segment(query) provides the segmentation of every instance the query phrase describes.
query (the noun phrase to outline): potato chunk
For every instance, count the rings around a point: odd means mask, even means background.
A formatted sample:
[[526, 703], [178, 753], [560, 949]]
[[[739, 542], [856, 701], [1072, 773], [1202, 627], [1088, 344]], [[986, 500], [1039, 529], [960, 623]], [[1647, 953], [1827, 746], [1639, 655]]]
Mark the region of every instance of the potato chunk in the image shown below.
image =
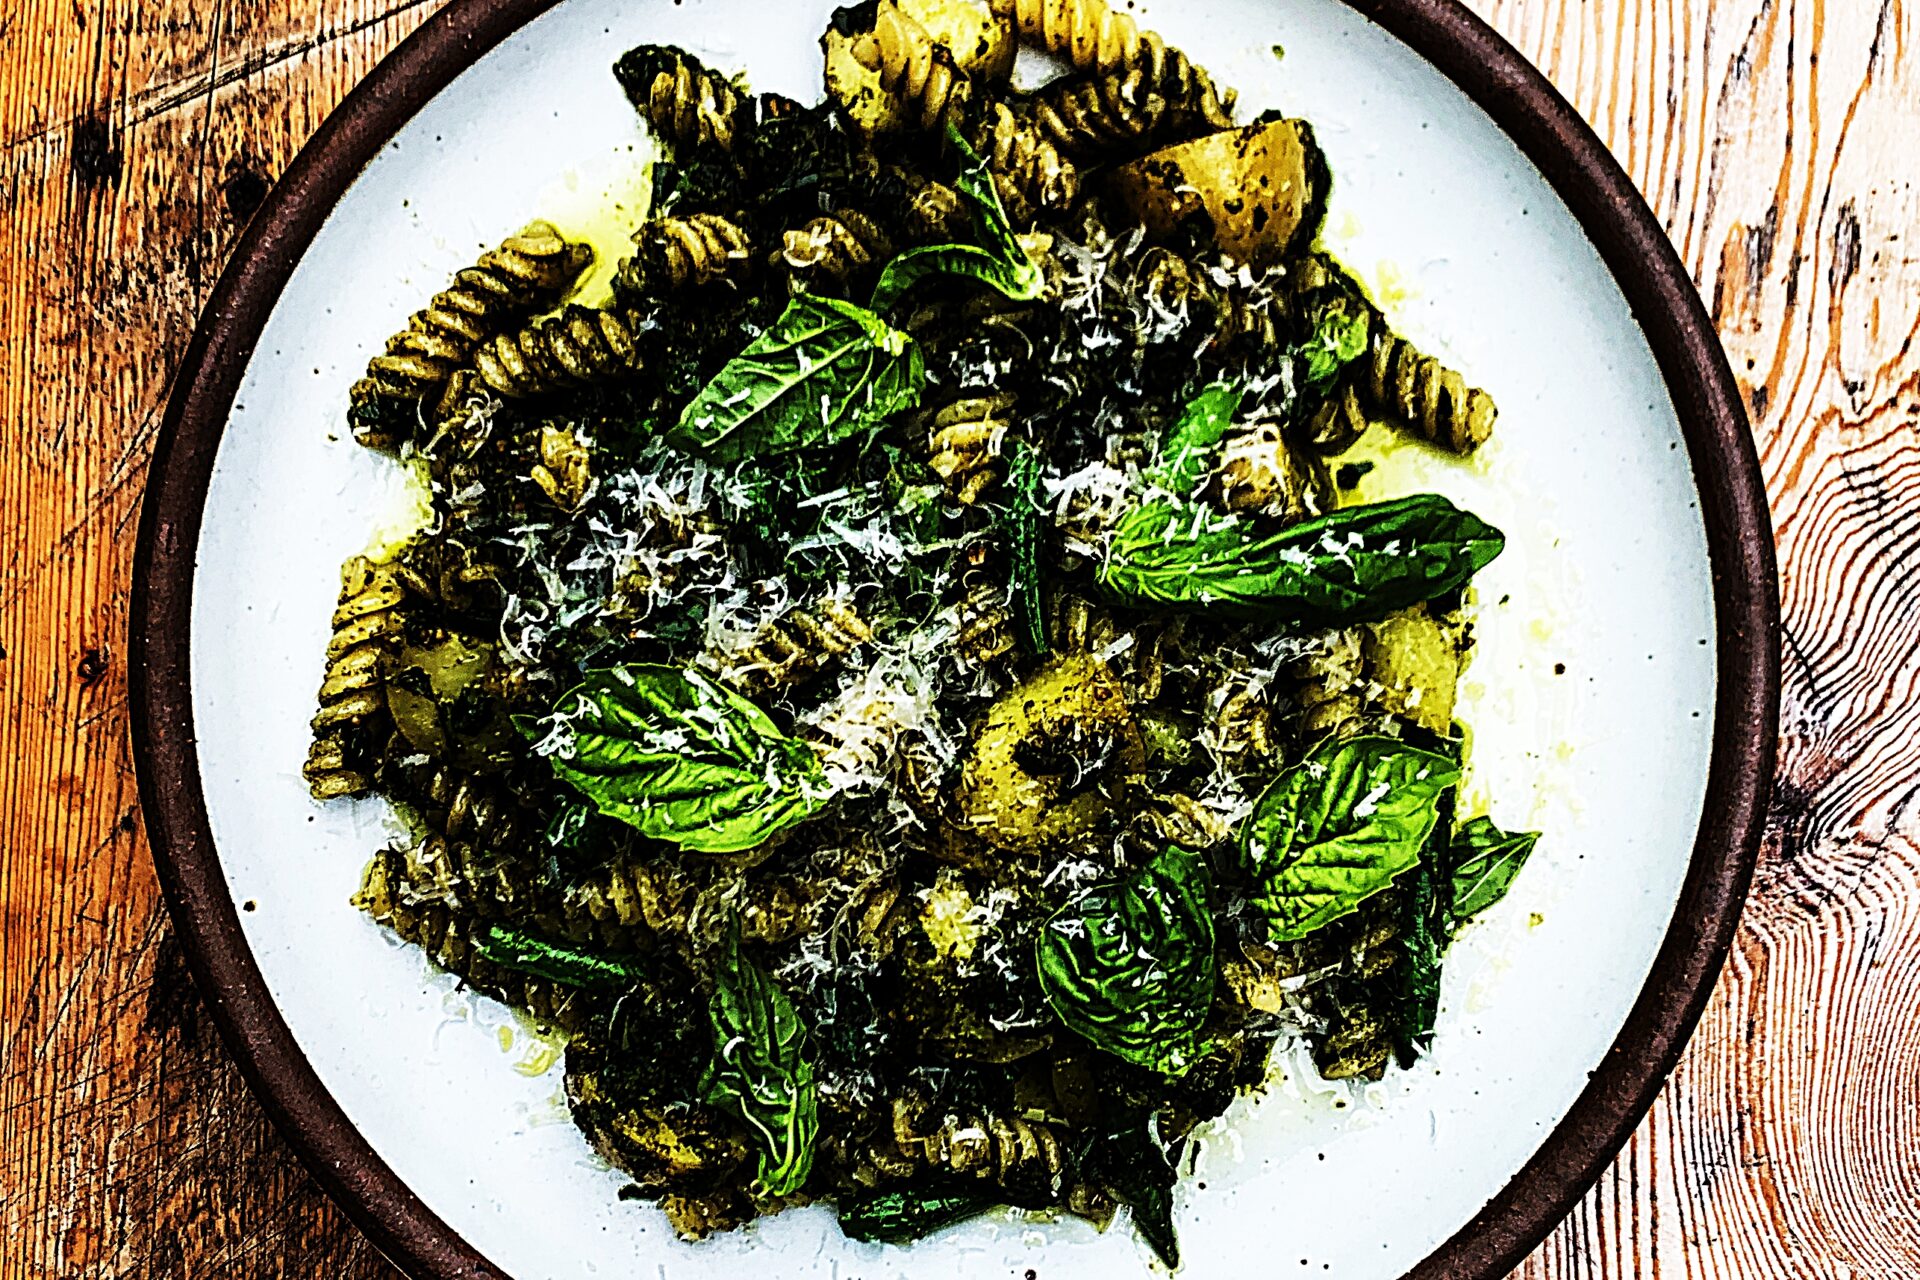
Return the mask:
[[1441, 736], [1450, 735], [1465, 636], [1457, 618], [1436, 618], [1422, 605], [1389, 616], [1363, 629], [1363, 648], [1368, 674], [1377, 687], [1376, 696], [1384, 708]]
[[1144, 749], [1137, 724], [1111, 671], [1101, 660], [1084, 654], [1061, 656], [996, 701], [985, 715], [963, 769], [957, 797], [962, 823], [998, 848], [1028, 852], [1057, 846], [1089, 833], [1130, 786], [1143, 767]]
[[1156, 236], [1169, 237], [1185, 222], [1202, 213], [1210, 220], [1215, 246], [1238, 260], [1261, 267], [1281, 259], [1297, 236], [1310, 237], [1323, 209], [1328, 182], [1326, 167], [1308, 124], [1299, 120], [1282, 120], [1218, 133], [1162, 149], [1115, 170], [1109, 182], [1122, 203]]

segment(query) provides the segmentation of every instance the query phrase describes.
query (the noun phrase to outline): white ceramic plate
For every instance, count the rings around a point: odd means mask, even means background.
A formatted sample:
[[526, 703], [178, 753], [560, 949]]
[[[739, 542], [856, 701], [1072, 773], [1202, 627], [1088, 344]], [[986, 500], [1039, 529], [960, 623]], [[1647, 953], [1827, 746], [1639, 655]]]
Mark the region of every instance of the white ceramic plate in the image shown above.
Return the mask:
[[[1577, 135], [1557, 142], [1586, 169], [1554, 187], [1489, 112], [1411, 47], [1337, 0], [1204, 0], [1142, 16], [1240, 93], [1242, 118], [1273, 105], [1312, 119], [1335, 173], [1327, 242], [1386, 302], [1394, 323], [1494, 392], [1503, 410], [1495, 441], [1468, 467], [1401, 450], [1368, 477], [1370, 496], [1438, 489], [1507, 531], [1508, 552], [1479, 578], [1479, 642], [1461, 712], [1475, 730], [1469, 798], [1491, 803], [1501, 824], [1547, 831], [1514, 892], [1451, 952], [1433, 1056], [1364, 1090], [1324, 1084], [1283, 1052], [1271, 1087], [1206, 1129], [1177, 1199], [1186, 1275], [1309, 1274], [1368, 1280], [1426, 1267], [1467, 1275], [1532, 1242], [1632, 1123], [1690, 1026], [1743, 890], [1770, 722], [1769, 574], [1751, 459], [1720, 363], [1669, 252], [1623, 288], [1596, 247], [1651, 226], [1637, 201], [1595, 231], [1604, 162], [1555, 98], [1522, 105]], [[389, 93], [425, 100], [401, 127], [392, 101], [352, 104], [263, 213], [189, 362], [148, 512], [141, 605], [143, 778], [163, 867], [191, 947], [246, 1060], [299, 1144], [391, 1252], [420, 1271], [452, 1274], [465, 1244], [514, 1277], [805, 1275], [1124, 1276], [1150, 1271], [1150, 1255], [1129, 1231], [995, 1214], [903, 1250], [846, 1241], [825, 1207], [790, 1212], [697, 1245], [675, 1241], [656, 1207], [617, 1200], [624, 1178], [595, 1159], [565, 1116], [558, 1066], [493, 1002], [468, 995], [348, 907], [363, 864], [391, 832], [380, 802], [315, 805], [299, 776], [340, 562], [405, 514], [398, 469], [354, 445], [343, 424], [346, 390], [378, 343], [475, 252], [535, 216], [601, 239], [605, 261], [644, 211], [647, 140], [608, 69], [635, 42], [679, 43], [764, 89], [817, 100], [822, 2], [566, 0], [463, 63], [537, 4], [485, 0], [455, 6], [382, 73]], [[1431, 48], [1486, 34], [1455, 10], [1409, 2], [1388, 17]], [[1651, 1056], [1596, 1102], [1589, 1082], [1619, 1040]], [[1591, 1131], [1584, 1143], [1548, 1142], [1571, 1113]], [[1495, 1238], [1476, 1254], [1459, 1239], [1475, 1215]], [[1725, 560], [1717, 602], [1708, 544]]]

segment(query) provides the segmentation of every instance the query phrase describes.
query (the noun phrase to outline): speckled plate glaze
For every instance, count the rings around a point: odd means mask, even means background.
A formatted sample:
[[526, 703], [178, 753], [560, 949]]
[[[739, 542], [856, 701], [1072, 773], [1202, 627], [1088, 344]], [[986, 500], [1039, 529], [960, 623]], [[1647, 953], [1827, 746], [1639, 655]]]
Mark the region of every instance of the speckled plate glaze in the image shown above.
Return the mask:
[[[1142, 16], [1242, 93], [1243, 113], [1277, 105], [1313, 119], [1337, 177], [1326, 236], [1407, 330], [1496, 394], [1503, 411], [1495, 443], [1468, 467], [1401, 449], [1367, 478], [1374, 494], [1438, 488], [1505, 528], [1510, 550], [1479, 580], [1481, 645], [1463, 693], [1475, 737], [1470, 797], [1493, 803], [1500, 822], [1548, 831], [1514, 893], [1457, 945], [1432, 1058], [1365, 1090], [1321, 1085], [1281, 1053], [1272, 1086], [1207, 1130], [1178, 1200], [1188, 1276], [1499, 1277], [1544, 1235], [1624, 1141], [1678, 1055], [1719, 968], [1750, 874], [1772, 759], [1777, 707], [1776, 587], [1764, 495], [1730, 373], [1684, 269], [1625, 176], [1554, 91], [1492, 32], [1448, 0], [1184, 0]], [[346, 389], [377, 343], [479, 248], [536, 215], [613, 240], [643, 211], [646, 142], [607, 68], [637, 41], [680, 42], [765, 89], [818, 97], [820, 0], [455, 0], [383, 64], [318, 133], [251, 224], [189, 348], [154, 465], [140, 542], [132, 633], [142, 798], [169, 901], [196, 971], [242, 1065], [313, 1172], [396, 1262], [421, 1277], [769, 1276], [1129, 1276], [1153, 1269], [1130, 1231], [995, 1214], [904, 1250], [845, 1241], [826, 1207], [795, 1211], [696, 1246], [675, 1241], [655, 1207], [616, 1199], [623, 1178], [594, 1159], [558, 1102], [559, 1072], [498, 1006], [459, 992], [347, 906], [364, 860], [389, 834], [378, 803], [315, 806], [298, 776], [340, 563], [405, 506], [396, 469], [353, 445], [342, 427]]]

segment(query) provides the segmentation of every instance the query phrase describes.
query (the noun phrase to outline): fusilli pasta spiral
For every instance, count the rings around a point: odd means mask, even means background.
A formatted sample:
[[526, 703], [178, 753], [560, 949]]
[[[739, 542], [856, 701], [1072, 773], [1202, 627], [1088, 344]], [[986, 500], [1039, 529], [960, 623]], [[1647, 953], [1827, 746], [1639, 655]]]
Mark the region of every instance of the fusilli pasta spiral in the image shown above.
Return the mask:
[[741, 226], [718, 214], [702, 213], [684, 217], [668, 216], [652, 220], [633, 237], [637, 249], [619, 268], [618, 285], [636, 303], [655, 295], [719, 284], [740, 284], [752, 271], [751, 238]]
[[1018, 644], [1014, 621], [1005, 591], [991, 582], [982, 582], [970, 588], [965, 597], [947, 611], [946, 620], [953, 629], [953, 648], [956, 655], [970, 665], [983, 666], [1012, 652]]
[[1195, 326], [1213, 334], [1213, 342], [1255, 354], [1273, 353], [1281, 347], [1285, 332], [1285, 304], [1279, 297], [1243, 285], [1230, 278], [1218, 279], [1210, 269], [1191, 262], [1168, 249], [1156, 246], [1142, 254], [1138, 268], [1140, 293], [1160, 321], [1159, 330], [1169, 335], [1185, 335]]
[[992, 0], [995, 12], [1014, 25], [1019, 35], [1043, 50], [1063, 56], [1077, 68], [1103, 71], [1134, 66], [1143, 62], [1157, 66], [1165, 61], [1166, 45], [1156, 33], [1143, 30], [1131, 16], [1115, 11], [1103, 0]]
[[782, 686], [797, 685], [829, 670], [856, 647], [873, 639], [873, 632], [849, 599], [828, 596], [807, 607], [793, 609], [760, 628], [739, 648], [707, 655], [706, 660], [722, 679], [748, 693], [757, 693]]
[[744, 98], [728, 81], [682, 50], [649, 44], [629, 51], [615, 65], [615, 75], [636, 107], [663, 139], [676, 148], [712, 145], [725, 152], [733, 148], [744, 110]]
[[997, 188], [1010, 216], [1018, 223], [1031, 223], [1039, 211], [1062, 212], [1072, 205], [1079, 192], [1078, 171], [1029, 114], [1017, 112], [1003, 101], [986, 103], [968, 130], [970, 144], [983, 156], [994, 175]]
[[895, 250], [887, 234], [874, 219], [855, 209], [841, 209], [811, 220], [803, 227], [787, 231], [776, 260], [787, 268], [794, 286], [815, 289], [824, 286], [843, 288], [871, 279]]
[[948, 49], [936, 42], [923, 26], [891, 0], [879, 0], [871, 29], [854, 38], [853, 57], [878, 74], [883, 91], [895, 98], [898, 114], [913, 127], [933, 131], [958, 120], [971, 94], [971, 83]]
[[444, 905], [418, 896], [408, 879], [404, 857], [391, 849], [375, 855], [366, 868], [353, 904], [404, 940], [419, 946], [433, 963], [553, 1027], [573, 1031], [585, 1025], [592, 1012], [590, 1003], [579, 990], [496, 966], [475, 952], [472, 941], [473, 925]]
[[895, 1149], [913, 1165], [993, 1182], [1018, 1203], [1050, 1203], [1059, 1195], [1068, 1171], [1070, 1156], [1062, 1139], [1050, 1125], [1021, 1117], [983, 1112], [956, 1113], [938, 1110], [908, 1096], [892, 1102], [892, 1136]]
[[575, 306], [489, 341], [474, 352], [474, 364], [486, 384], [502, 397], [517, 398], [585, 387], [632, 374], [640, 366], [636, 335], [617, 311]]
[[411, 318], [407, 328], [389, 340], [383, 353], [370, 360], [367, 373], [352, 389], [350, 419], [357, 440], [369, 447], [392, 449], [416, 431], [422, 398], [437, 397], [453, 373], [468, 361], [476, 347], [526, 315], [554, 302], [593, 260], [590, 247], [569, 241], [549, 224], [537, 221], [482, 256], [476, 264], [457, 273], [451, 285]]
[[968, 234], [971, 217], [963, 198], [954, 188], [938, 181], [922, 180], [914, 184], [906, 213], [908, 229], [918, 239], [929, 242], [958, 241]]
[[980, 395], [964, 395], [927, 416], [924, 425], [929, 434], [929, 467], [940, 476], [959, 503], [975, 504], [1004, 478], [1003, 446], [1012, 422], [1009, 415], [1015, 400], [1009, 392]]
[[1469, 453], [1490, 437], [1498, 413], [1491, 395], [1466, 383], [1462, 376], [1379, 323], [1375, 325], [1366, 352], [1356, 364], [1356, 390], [1363, 405], [1374, 412], [1389, 416], [1399, 425], [1432, 444], [1455, 453]]
[[1206, 133], [1233, 127], [1230, 110], [1205, 72], [1173, 50], [1164, 73], [1157, 77], [1149, 67], [1137, 65], [1055, 83], [1040, 94], [1035, 117], [1060, 149], [1073, 156], [1127, 157]]
[[314, 736], [303, 772], [316, 800], [363, 794], [372, 786], [372, 767], [390, 725], [384, 687], [407, 625], [406, 603], [409, 593], [403, 574], [393, 566], [358, 555], [343, 565], [341, 595], [331, 620], [333, 631], [326, 650], [326, 672], [319, 694], [320, 707], [311, 721]]

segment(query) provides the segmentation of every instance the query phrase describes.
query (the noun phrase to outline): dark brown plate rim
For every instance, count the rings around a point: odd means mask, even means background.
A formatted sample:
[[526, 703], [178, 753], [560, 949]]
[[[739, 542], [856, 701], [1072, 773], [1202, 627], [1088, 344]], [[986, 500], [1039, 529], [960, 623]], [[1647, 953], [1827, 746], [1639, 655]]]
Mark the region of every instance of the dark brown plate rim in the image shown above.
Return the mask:
[[[1758, 850], [1774, 763], [1779, 689], [1778, 594], [1768, 505], [1738, 388], [1698, 294], [1677, 254], [1625, 172], [1556, 90], [1509, 43], [1453, 0], [1344, 0], [1418, 52], [1463, 89], [1524, 151], [1574, 213], [1624, 293], [1665, 377], [1689, 450], [1708, 540], [1718, 636], [1715, 717], [1705, 810], [1670, 929], [1619, 1036], [1568, 1113], [1529, 1162], [1462, 1228], [1407, 1274], [1406, 1280], [1503, 1278], [1562, 1219], [1626, 1141], [1674, 1066], [1712, 989], [1735, 930]], [[322, 125], [282, 177], [241, 238], [186, 351], [155, 450], [135, 557], [130, 633], [133, 728], [141, 803], [165, 895], [199, 985], [251, 1085], [310, 1171], [388, 1257], [418, 1278], [505, 1276], [432, 1212], [373, 1150], [316, 1076], [275, 1005], [244, 938], [207, 823], [192, 715], [189, 640], [196, 548], [216, 448], [258, 337], [293, 268], [346, 187], [403, 123], [463, 69], [558, 0], [453, 0], [392, 52]]]

